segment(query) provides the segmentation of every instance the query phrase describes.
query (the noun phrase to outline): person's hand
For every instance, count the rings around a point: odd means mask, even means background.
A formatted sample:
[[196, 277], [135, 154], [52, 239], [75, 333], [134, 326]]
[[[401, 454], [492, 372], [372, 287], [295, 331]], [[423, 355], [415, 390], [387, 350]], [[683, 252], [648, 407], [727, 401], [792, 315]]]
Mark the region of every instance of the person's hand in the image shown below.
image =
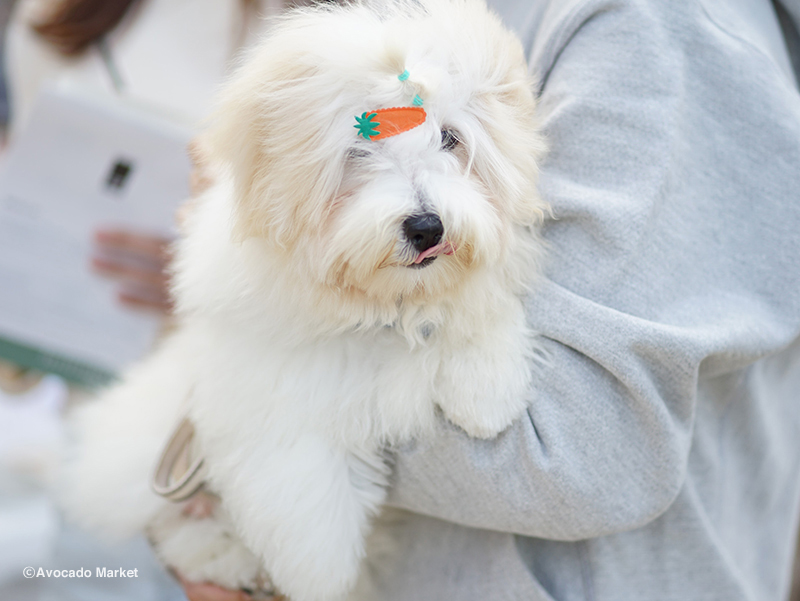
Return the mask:
[[[210, 583], [195, 583], [187, 581], [178, 574], [177, 576], [186, 596], [189, 601], [254, 601], [254, 598], [244, 591], [240, 590], [229, 590]], [[286, 597], [280, 595], [276, 595], [271, 597], [259, 597], [259, 601], [287, 601]]]
[[133, 232], [128, 230], [108, 228], [95, 231], [95, 249], [91, 262], [93, 270], [101, 275], [118, 280], [119, 284], [117, 296], [120, 303], [132, 308], [153, 310], [163, 314], [168, 313], [172, 307], [168, 289], [169, 285], [169, 277], [166, 270], [170, 257], [170, 240], [162, 237]]
[[[149, 235], [120, 228], [103, 228], [95, 232], [95, 251], [91, 261], [94, 271], [102, 275], [119, 280], [118, 301], [129, 307], [154, 310], [165, 315], [171, 311], [172, 305], [168, 289], [169, 279], [166, 269], [169, 261], [171, 240], [157, 236]], [[193, 209], [195, 198], [213, 185], [216, 177], [208, 159], [208, 151], [202, 137], [196, 137], [186, 148], [194, 166], [190, 176], [191, 197], [176, 212], [176, 223], [180, 229], [187, 216]]]
[[253, 598], [243, 591], [233, 591], [225, 589], [209, 583], [191, 583], [181, 578], [179, 579], [186, 596], [189, 601], [251, 601]]
[[[180, 581], [186, 596], [189, 601], [254, 601], [252, 597], [242, 590], [236, 591], [228, 590], [212, 584], [206, 583], [191, 583], [186, 581], [181, 578]], [[260, 597], [259, 599], [265, 601], [287, 601], [285, 597], [280, 595], [271, 597]]]
[[[180, 574], [176, 574], [189, 601], [250, 601], [254, 599], [244, 591], [236, 591], [225, 589], [211, 583], [195, 583], [185, 580]], [[198, 492], [184, 506], [182, 512], [185, 516], [200, 520], [212, 517], [218, 504], [218, 499], [203, 492]], [[283, 596], [274, 596], [265, 599], [265, 601], [286, 601]]]

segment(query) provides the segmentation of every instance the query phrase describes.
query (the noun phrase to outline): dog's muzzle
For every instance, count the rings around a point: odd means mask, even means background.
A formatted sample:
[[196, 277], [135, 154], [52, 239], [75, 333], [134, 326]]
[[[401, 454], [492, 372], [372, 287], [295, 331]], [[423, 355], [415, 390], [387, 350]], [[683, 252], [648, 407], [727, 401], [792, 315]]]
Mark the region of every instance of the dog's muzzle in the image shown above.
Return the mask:
[[424, 213], [417, 215], [412, 215], [403, 222], [403, 233], [413, 248], [419, 253], [414, 261], [409, 267], [416, 268], [421, 268], [431, 264], [440, 254], [452, 254], [455, 250], [449, 242], [443, 241], [444, 227], [439, 217], [433, 213]]

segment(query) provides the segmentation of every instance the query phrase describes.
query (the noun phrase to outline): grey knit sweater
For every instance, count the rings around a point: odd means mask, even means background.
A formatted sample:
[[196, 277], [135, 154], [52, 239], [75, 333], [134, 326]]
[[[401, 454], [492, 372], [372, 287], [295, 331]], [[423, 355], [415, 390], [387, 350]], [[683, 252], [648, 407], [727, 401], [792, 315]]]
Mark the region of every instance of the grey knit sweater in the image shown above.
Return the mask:
[[541, 114], [551, 150], [543, 170], [542, 189], [555, 214], [544, 227], [551, 248], [546, 280], [529, 303], [529, 323], [543, 335], [551, 360], [531, 389], [529, 414], [494, 441], [474, 441], [443, 420], [438, 435], [398, 452], [390, 503], [400, 510], [394, 561], [374, 575], [383, 599], [457, 601], [519, 599], [624, 601], [779, 600], [787, 596], [800, 497], [800, 100], [791, 55], [798, 38], [791, 16], [800, 17], [800, 0], [788, 0], [779, 8], [765, 0], [497, 0], [493, 6], [523, 38], [533, 71], [540, 77]]

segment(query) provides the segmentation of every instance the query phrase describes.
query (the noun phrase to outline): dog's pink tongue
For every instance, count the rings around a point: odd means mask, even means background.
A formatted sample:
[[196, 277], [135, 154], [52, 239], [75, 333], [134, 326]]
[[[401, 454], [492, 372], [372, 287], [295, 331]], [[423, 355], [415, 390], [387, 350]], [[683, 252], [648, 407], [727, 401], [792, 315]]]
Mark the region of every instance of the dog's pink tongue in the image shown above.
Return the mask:
[[455, 251], [454, 246], [448, 241], [444, 241], [420, 253], [414, 261], [414, 264], [419, 264], [425, 259], [432, 256], [438, 256], [443, 254], [448, 255], [452, 255]]

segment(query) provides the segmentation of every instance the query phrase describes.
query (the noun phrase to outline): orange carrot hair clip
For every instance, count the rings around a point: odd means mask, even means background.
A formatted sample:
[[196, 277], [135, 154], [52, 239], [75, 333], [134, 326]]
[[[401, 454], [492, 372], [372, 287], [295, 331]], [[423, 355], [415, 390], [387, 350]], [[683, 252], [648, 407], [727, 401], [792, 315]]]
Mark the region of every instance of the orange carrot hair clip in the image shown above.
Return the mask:
[[[366, 139], [372, 141], [384, 139], [404, 132], [414, 128], [425, 122], [426, 118], [426, 112], [421, 106], [423, 102], [419, 95], [415, 95], [412, 102], [415, 106], [409, 107], [401, 107], [387, 108], [364, 112], [360, 117], [355, 117], [357, 123], [353, 126], [358, 130], [358, 134]], [[410, 75], [406, 69], [398, 78], [401, 82], [405, 82]]]

